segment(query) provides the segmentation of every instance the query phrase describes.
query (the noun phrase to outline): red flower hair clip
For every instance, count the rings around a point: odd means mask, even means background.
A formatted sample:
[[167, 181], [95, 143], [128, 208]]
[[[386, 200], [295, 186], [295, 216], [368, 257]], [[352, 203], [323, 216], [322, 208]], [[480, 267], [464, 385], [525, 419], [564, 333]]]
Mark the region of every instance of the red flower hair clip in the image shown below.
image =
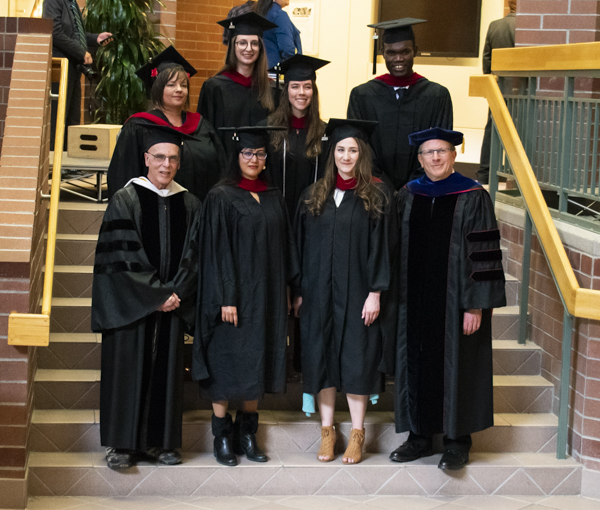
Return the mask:
[[151, 70], [151, 77], [154, 78], [157, 76], [158, 72], [156, 68], [155, 68]]

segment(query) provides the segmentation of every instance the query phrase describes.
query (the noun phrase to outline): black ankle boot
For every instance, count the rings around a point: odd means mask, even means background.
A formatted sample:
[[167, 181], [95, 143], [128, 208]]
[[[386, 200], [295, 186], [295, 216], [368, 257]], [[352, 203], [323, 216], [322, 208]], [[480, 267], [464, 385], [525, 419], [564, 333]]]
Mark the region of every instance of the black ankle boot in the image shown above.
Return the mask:
[[258, 447], [255, 436], [258, 426], [258, 413], [247, 413], [238, 410], [236, 416], [234, 427], [234, 452], [239, 455], [245, 454], [248, 460], [256, 462], [267, 462], [269, 457]]
[[231, 415], [227, 414], [225, 418], [219, 418], [212, 414], [212, 432], [215, 437], [214, 442], [214, 455], [218, 463], [228, 466], [233, 466], [237, 465], [237, 458], [233, 452], [232, 443], [233, 427]]

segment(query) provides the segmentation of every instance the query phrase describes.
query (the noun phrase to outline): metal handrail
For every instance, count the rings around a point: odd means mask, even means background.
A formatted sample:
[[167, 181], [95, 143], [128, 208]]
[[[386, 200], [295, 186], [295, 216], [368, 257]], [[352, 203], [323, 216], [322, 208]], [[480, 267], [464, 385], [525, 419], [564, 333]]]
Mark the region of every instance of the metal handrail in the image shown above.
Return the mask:
[[[487, 99], [494, 121], [494, 128], [501, 141], [525, 204], [524, 249], [522, 293], [520, 297], [521, 313], [520, 341], [525, 341], [529, 268], [529, 249], [533, 225], [536, 229], [539, 241], [546, 258], [564, 306], [561, 371], [559, 398], [559, 419], [557, 439], [557, 457], [563, 460], [566, 456], [568, 429], [568, 409], [573, 317], [600, 320], [600, 291], [580, 288], [541, 191], [524, 147], [494, 76], [471, 76], [469, 95]], [[492, 50], [492, 70], [502, 76], [519, 75], [530, 73], [531, 77], [566, 71], [573, 75], [597, 76], [600, 72], [600, 42]], [[502, 157], [492, 143], [492, 159], [498, 160]], [[490, 172], [490, 183], [498, 180], [494, 172]]]
[[52, 58], [53, 71], [55, 66], [60, 66], [60, 81], [58, 99], [58, 105], [53, 164], [53, 175], [51, 191], [47, 237], [46, 262], [45, 268], [41, 314], [10, 313], [8, 323], [8, 341], [9, 345], [34, 346], [47, 346], [49, 341], [55, 254], [57, 225], [60, 190], [63, 149], [65, 128], [65, 114], [68, 76], [68, 60], [64, 58]]

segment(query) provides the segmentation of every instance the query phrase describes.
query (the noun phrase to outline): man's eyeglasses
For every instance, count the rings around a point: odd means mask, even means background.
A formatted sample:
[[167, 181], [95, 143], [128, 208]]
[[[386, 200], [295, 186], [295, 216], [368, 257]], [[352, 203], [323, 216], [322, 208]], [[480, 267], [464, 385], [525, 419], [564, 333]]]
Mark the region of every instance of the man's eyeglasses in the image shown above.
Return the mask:
[[244, 150], [239, 152], [241, 153], [243, 158], [247, 160], [251, 160], [255, 155], [259, 160], [265, 160], [267, 157], [267, 153], [264, 151], [256, 151], [256, 152], [249, 150]]
[[260, 41], [250, 41], [242, 40], [240, 41], [236, 41], [236, 43], [235, 43], [240, 50], [245, 50], [248, 46], [249, 43], [251, 47], [251, 49], [256, 50], [260, 48]]
[[434, 150], [430, 150], [419, 152], [420, 155], [422, 155], [427, 158], [433, 157], [433, 156], [436, 152], [439, 156], [443, 156], [447, 153], [451, 152], [451, 149], [438, 149]]
[[180, 156], [175, 155], [171, 156], [167, 156], [163, 154], [155, 154], [148, 152], [145, 153], [152, 156], [153, 156], [155, 160], [159, 163], [164, 163], [166, 159], [168, 159], [170, 164], [172, 165], [179, 164], [180, 160]]

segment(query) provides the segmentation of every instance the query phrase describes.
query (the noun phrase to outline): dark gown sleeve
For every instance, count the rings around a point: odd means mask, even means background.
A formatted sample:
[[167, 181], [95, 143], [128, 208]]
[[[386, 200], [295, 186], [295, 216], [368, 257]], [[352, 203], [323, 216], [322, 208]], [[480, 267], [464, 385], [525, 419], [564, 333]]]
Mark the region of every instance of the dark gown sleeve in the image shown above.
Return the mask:
[[216, 113], [215, 109], [217, 105], [213, 94], [214, 88], [210, 79], [203, 83], [200, 94], [197, 108], [197, 112], [209, 121], [212, 126], [217, 126], [216, 121]]
[[147, 168], [145, 165], [143, 151], [144, 142], [142, 128], [135, 121], [129, 120], [123, 127], [117, 139], [116, 145], [107, 172], [107, 177], [108, 195], [109, 199], [131, 179], [137, 177], [147, 174]]
[[394, 198], [392, 194], [385, 184], [381, 183], [379, 187], [384, 193], [386, 198], [384, 214], [378, 220], [372, 220], [373, 224], [370, 241], [371, 247], [368, 259], [369, 291], [381, 291], [379, 320], [382, 339], [383, 353], [378, 370], [383, 373], [394, 374], [394, 369], [397, 323], [397, 288], [395, 263], [397, 254], [398, 234], [395, 217]]
[[467, 192], [462, 229], [463, 233], [461, 259], [461, 309], [491, 309], [506, 306], [505, 289], [505, 279], [502, 264], [502, 253], [500, 249], [500, 236], [491, 199], [485, 190]]
[[231, 220], [231, 205], [222, 191], [217, 188], [208, 194], [204, 206], [200, 242], [202, 255], [201, 260], [200, 277], [196, 327], [194, 337], [192, 375], [195, 380], [201, 380], [209, 377], [206, 365], [206, 350], [215, 327], [221, 320], [221, 306], [238, 306], [237, 297], [237, 274], [232, 251], [231, 237], [234, 227]]
[[176, 290], [172, 282], [162, 284], [157, 275], [157, 270], [151, 265], [143, 247], [138, 221], [141, 215], [138, 202], [133, 202], [129, 195], [128, 187], [115, 195], [108, 205], [100, 231], [96, 250], [92, 296], [92, 331], [100, 332], [128, 325], [155, 312], [169, 297]]
[[453, 107], [451, 98], [450, 94], [448, 90], [444, 88], [443, 97], [441, 102], [441, 106], [439, 110], [439, 117], [436, 126], [441, 127], [445, 129], [452, 130], [453, 128]]

